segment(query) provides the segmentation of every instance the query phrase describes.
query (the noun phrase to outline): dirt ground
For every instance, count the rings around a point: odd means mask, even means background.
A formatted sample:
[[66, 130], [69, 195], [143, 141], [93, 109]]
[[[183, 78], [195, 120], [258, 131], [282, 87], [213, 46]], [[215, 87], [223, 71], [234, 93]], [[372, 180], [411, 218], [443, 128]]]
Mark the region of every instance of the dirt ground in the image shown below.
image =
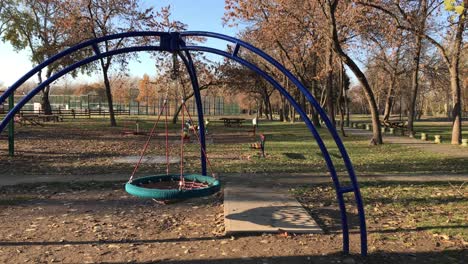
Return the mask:
[[[351, 256], [342, 255], [342, 239], [340, 229], [329, 228], [325, 234], [317, 235], [273, 234], [230, 236], [224, 235], [223, 212], [223, 195], [182, 201], [164, 206], [151, 200], [141, 200], [127, 194], [123, 187], [124, 182], [72, 182], [68, 183], [37, 183], [0, 187], [0, 263], [220, 263], [347, 263], [461, 263], [468, 258], [467, 246], [464, 241], [435, 235], [423, 229], [387, 229], [382, 227], [389, 219], [369, 219], [369, 256], [365, 258], [359, 256], [359, 238], [354, 229], [351, 234]], [[18, 156], [13, 159], [5, 156], [6, 150], [5, 140], [0, 142], [0, 176], [43, 175], [59, 175], [130, 173], [132, 168], [125, 164], [114, 164], [113, 159], [122, 155], [137, 156], [146, 137], [121, 136], [119, 129], [103, 132], [97, 129], [68, 129], [65, 134], [61, 130], [48, 128], [18, 129]], [[143, 167], [142, 171], [150, 172], [158, 169], [156, 165]], [[331, 224], [324, 220], [325, 225]]]
[[[0, 232], [0, 263], [7, 263], [271, 263], [462, 263], [468, 252], [458, 243], [448, 242], [423, 230], [414, 230], [410, 232], [404, 230], [389, 233], [379, 232], [378, 224], [370, 223], [369, 247], [370, 255], [365, 259], [357, 255], [345, 256], [341, 255], [341, 237], [339, 232], [328, 232], [322, 235], [266, 234], [260, 235], [224, 236], [222, 197], [218, 195], [210, 197], [183, 201], [167, 205], [161, 205], [150, 200], [142, 200], [129, 196], [123, 189], [122, 183], [91, 183], [58, 183], [5, 186], [0, 188], [0, 217], [2, 222]], [[351, 250], [355, 253], [359, 252], [357, 235], [353, 233], [351, 237]]]
[[[48, 123], [46, 127], [16, 127], [16, 137], [15, 158], [7, 157], [8, 148], [6, 139], [0, 139], [0, 175], [92, 175], [115, 174], [126, 174], [130, 175], [134, 165], [114, 163], [114, 159], [120, 158], [124, 156], [139, 156], [147, 139], [147, 135], [122, 135], [123, 128], [119, 127], [112, 128], [108, 127], [101, 128], [93, 126], [103, 126], [102, 122], [86, 121], [86, 125], [91, 127], [81, 127], [77, 124], [67, 122], [63, 124]], [[240, 135], [208, 135], [207, 140], [208, 144], [228, 144], [233, 143], [245, 145], [256, 140], [244, 133]], [[198, 142], [193, 135], [191, 141], [186, 143], [184, 156], [187, 169], [199, 170], [199, 157]], [[165, 141], [164, 134], [159, 134], [153, 137], [146, 153], [148, 155], [165, 155]], [[180, 137], [173, 135], [169, 142], [170, 156], [179, 156], [180, 148]], [[165, 164], [140, 165], [139, 173], [153, 173], [157, 171], [165, 171]], [[219, 157], [215, 154], [210, 153], [212, 159], [223, 159], [228, 154], [224, 153], [224, 157]], [[247, 158], [238, 153], [233, 153], [237, 159]], [[174, 164], [170, 167], [175, 171], [179, 170], [178, 164]]]

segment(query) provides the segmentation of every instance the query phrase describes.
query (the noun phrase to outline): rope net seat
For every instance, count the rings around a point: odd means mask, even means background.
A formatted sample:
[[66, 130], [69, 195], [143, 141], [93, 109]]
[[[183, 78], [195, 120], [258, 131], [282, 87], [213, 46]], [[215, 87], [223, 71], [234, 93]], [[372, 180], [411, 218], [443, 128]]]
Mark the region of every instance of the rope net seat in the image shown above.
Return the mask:
[[176, 174], [171, 174], [169, 175], [157, 175], [141, 177], [127, 183], [125, 186], [127, 192], [135, 196], [142, 198], [150, 198], [158, 200], [167, 200], [182, 199], [208, 196], [218, 192], [220, 189], [220, 184], [218, 180], [212, 177], [195, 174], [189, 174], [183, 175], [184, 180], [180, 181], [180, 175]]
[[[168, 113], [167, 108], [168, 88], [167, 91], [163, 106], [154, 125], [150, 132], [139, 159], [128, 182], [125, 184], [125, 190], [130, 194], [142, 198], [150, 198], [163, 201], [208, 196], [218, 192], [221, 186], [213, 171], [211, 164], [206, 154], [206, 150], [202, 148], [202, 153], [208, 164], [213, 176], [208, 176], [197, 174], [184, 174], [184, 144], [186, 140], [185, 113], [187, 113], [190, 123], [193, 124], [192, 118], [183, 99], [181, 102], [182, 106], [182, 111], [180, 154], [180, 172], [176, 174], [170, 172], [169, 140], [168, 123]], [[161, 174], [146, 176], [135, 178], [135, 174], [141, 164], [152, 137], [156, 135], [155, 130], [164, 112], [165, 114], [166, 172], [166, 174]], [[194, 132], [201, 146], [201, 141], [197, 130]], [[173, 56], [174, 69], [176, 69], [177, 59]], [[177, 76], [177, 71], [175, 70], [174, 76]], [[184, 96], [185, 98], [185, 91], [183, 91]]]

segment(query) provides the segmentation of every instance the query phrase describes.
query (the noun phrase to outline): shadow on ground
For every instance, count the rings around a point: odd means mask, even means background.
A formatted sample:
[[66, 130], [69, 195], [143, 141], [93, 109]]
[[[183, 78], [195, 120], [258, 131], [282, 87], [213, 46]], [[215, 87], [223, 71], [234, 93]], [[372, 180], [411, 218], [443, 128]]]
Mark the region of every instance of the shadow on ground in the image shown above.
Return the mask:
[[[171, 260], [140, 262], [130, 262], [137, 264], [157, 263], [178, 264], [234, 264], [238, 263], [249, 264], [261, 264], [265, 263], [272, 264], [300, 264], [341, 263], [406, 263], [404, 264], [421, 263], [451, 263], [455, 264], [459, 263], [463, 263], [463, 259], [467, 259], [468, 255], [467, 251], [459, 250], [450, 250], [452, 251], [432, 252], [411, 253], [389, 252], [378, 252], [370, 254], [368, 257], [350, 256], [345, 256], [341, 254], [318, 255], [304, 256], [289, 256], [267, 257], [241, 258], [220, 259], [178, 260]], [[114, 264], [127, 263], [129, 262], [103, 262], [101, 263]]]

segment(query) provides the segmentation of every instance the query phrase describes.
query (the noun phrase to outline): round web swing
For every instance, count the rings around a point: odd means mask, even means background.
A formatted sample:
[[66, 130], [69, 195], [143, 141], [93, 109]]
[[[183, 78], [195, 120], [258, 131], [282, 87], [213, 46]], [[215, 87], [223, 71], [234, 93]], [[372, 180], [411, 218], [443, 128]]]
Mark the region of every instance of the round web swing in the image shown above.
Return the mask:
[[[180, 158], [180, 171], [178, 174], [170, 173], [169, 151], [168, 114], [167, 104], [168, 98], [168, 89], [167, 87], [165, 97], [161, 111], [159, 113], [158, 117], [151, 130], [141, 153], [139, 161], [136, 164], [128, 182], [125, 184], [125, 190], [130, 194], [142, 198], [150, 198], [161, 201], [183, 199], [207, 196], [214, 194], [220, 190], [220, 183], [216, 178], [209, 160], [206, 154], [206, 150], [202, 148], [202, 151], [213, 177], [197, 174], [184, 174], [184, 151], [185, 135], [184, 131], [185, 119], [186, 112], [190, 122], [192, 124], [194, 123], [183, 98], [181, 101], [182, 109], [182, 115]], [[165, 125], [166, 169], [166, 174], [153, 175], [135, 178], [135, 175], [142, 161], [154, 133], [163, 113], [165, 113]], [[173, 70], [172, 80], [175, 82], [178, 77], [177, 56], [173, 54]], [[196, 136], [200, 145], [202, 145], [198, 131], [194, 130]], [[182, 97], [185, 98], [185, 90], [183, 89]]]

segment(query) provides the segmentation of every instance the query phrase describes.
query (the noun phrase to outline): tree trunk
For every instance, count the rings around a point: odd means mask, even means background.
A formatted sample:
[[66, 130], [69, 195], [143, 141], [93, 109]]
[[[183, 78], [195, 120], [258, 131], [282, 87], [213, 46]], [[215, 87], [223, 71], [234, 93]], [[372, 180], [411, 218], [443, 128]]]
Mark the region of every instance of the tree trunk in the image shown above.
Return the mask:
[[340, 130], [343, 136], [346, 137], [346, 134], [344, 128], [345, 104], [344, 106], [345, 97], [344, 99], [345, 89], [344, 74], [344, 69], [341, 63], [339, 74], [340, 79], [339, 77], [340, 90], [338, 102], [338, 107], [340, 115]]
[[387, 97], [386, 97], [384, 113], [383, 118], [384, 121], [388, 121], [390, 119], [391, 111], [392, 108], [394, 103], [393, 101], [394, 95], [394, 88], [395, 84], [396, 76], [392, 76], [388, 91], [387, 92]]
[[263, 116], [263, 104], [258, 102], [257, 103], [257, 110], [258, 108], [257, 112], [258, 112], [260, 118], [264, 117]]
[[372, 121], [373, 139], [372, 137], [371, 143], [376, 144], [383, 144], [381, 133], [379, 115], [378, 109], [373, 92], [364, 74], [353, 60], [342, 50], [338, 36], [335, 18], [334, 14], [335, 10], [330, 2], [327, 3], [325, 10], [327, 16], [329, 21], [329, 32], [331, 40], [333, 44], [333, 49], [340, 57], [345, 64], [352, 70], [356, 77], [363, 87], [369, 105], [369, 109], [371, 113]]
[[176, 106], [175, 112], [172, 119], [172, 124], [176, 124], [178, 120], [178, 117], [182, 109], [183, 105], [181, 104], [175, 104]]
[[300, 96], [299, 104], [300, 102], [300, 106], [303, 112], [307, 114], [307, 105], [306, 101], [307, 102], [306, 98], [304, 94], [300, 93], [299, 98]]
[[450, 70], [450, 79], [452, 95], [452, 101], [453, 105], [452, 114], [451, 113], [453, 123], [452, 125], [452, 129], [451, 144], [460, 144], [462, 136], [462, 120], [461, 93], [461, 89], [459, 77], [459, 69], [457, 59], [453, 58], [452, 63]]
[[268, 102], [267, 100], [268, 106], [268, 107], [270, 114], [270, 120], [273, 121], [273, 109], [270, 98], [272, 97], [268, 96]]
[[266, 86], [262, 85], [261, 84], [262, 93], [261, 91], [262, 97], [261, 104], [262, 104], [265, 115], [268, 120], [272, 120], [271, 105], [270, 101], [270, 97], [267, 89]]
[[108, 62], [106, 66], [102, 58], [101, 60], [101, 65], [103, 73], [103, 76], [106, 94], [110, 119], [110, 126], [113, 127], [117, 126], [117, 122], [116, 121], [114, 112], [113, 105], [112, 95], [110, 82], [108, 76], [109, 64]]
[[317, 112], [314, 108], [315, 107], [310, 107], [311, 116], [311, 120], [314, 126], [318, 128], [322, 127], [321, 126], [319, 116]]
[[459, 74], [459, 62], [461, 53], [463, 38], [463, 34], [465, 26], [466, 14], [466, 6], [463, 13], [459, 17], [457, 30], [454, 42], [454, 46], [452, 50], [452, 58], [450, 68], [450, 78], [452, 94], [453, 108], [452, 114], [453, 118], [453, 122], [451, 142], [453, 144], [460, 144], [462, 137], [462, 115], [461, 88]]
[[395, 95], [395, 86], [397, 81], [397, 77], [399, 74], [398, 72], [400, 59], [400, 55], [401, 45], [399, 45], [396, 51], [395, 56], [395, 61], [393, 66], [392, 67], [391, 78], [391, 82], [389, 86], [389, 90], [387, 91], [387, 95], [385, 105], [383, 121], [387, 121], [389, 120], [391, 115], [392, 109], [395, 103], [394, 101]]
[[296, 115], [295, 108], [290, 105], [289, 104], [290, 115], [289, 113], [290, 118], [290, 122], [293, 123], [297, 122], [296, 121]]
[[271, 115], [267, 100], [268, 99], [264, 98], [263, 103], [265, 111], [265, 116], [267, 120], [271, 120]]
[[419, 82], [419, 76], [420, 58], [422, 46], [422, 40], [425, 26], [427, 9], [427, 0], [422, 0], [420, 6], [421, 4], [421, 12], [419, 13], [419, 17], [420, 21], [418, 21], [419, 25], [418, 25], [418, 32], [416, 32], [416, 44], [414, 58], [414, 63], [412, 77], [411, 92], [410, 103], [408, 107], [408, 131], [410, 137], [414, 137], [414, 122], [416, 107], [416, 103], [418, 94]]
[[[321, 126], [320, 122], [319, 115], [315, 108], [311, 105], [311, 120], [314, 126], [318, 128], [322, 127]], [[317, 99], [317, 82], [316, 80], [312, 80], [312, 91], [311, 91], [315, 98]]]
[[264, 101], [265, 109], [266, 116], [268, 120], [273, 120], [272, 106], [271, 105], [270, 96], [267, 91], [265, 87], [264, 90], [265, 88], [264, 94], [264, 98], [263, 96]]
[[[452, 112], [453, 122], [452, 129], [451, 144], [460, 144], [462, 136], [462, 118], [461, 113], [462, 115], [461, 98], [461, 90], [458, 77], [458, 73], [451, 73], [451, 86], [452, 94], [453, 108]], [[458, 67], [454, 67], [457, 69], [451, 69], [458, 72]]]
[[348, 100], [347, 94], [347, 90], [345, 88], [344, 91], [344, 100], [346, 115], [346, 126], [349, 127], [350, 125], [350, 110]]
[[282, 122], [286, 122], [287, 118], [286, 105], [286, 99], [282, 96], [281, 95], [281, 99], [280, 114], [280, 121]]
[[[52, 114], [52, 110], [49, 98], [50, 88], [50, 86], [48, 85], [42, 90], [41, 95], [41, 109], [44, 114], [48, 115]], [[42, 76], [42, 71], [39, 71], [37, 75], [39, 84], [42, 84], [43, 81]], [[46, 76], [47, 80], [50, 76], [52, 74], [49, 72], [47, 72]]]
[[43, 91], [42, 89], [41, 102], [41, 106], [42, 110], [45, 115], [50, 115], [52, 114], [52, 110], [49, 98], [49, 93], [50, 89], [48, 85]]
[[416, 36], [416, 49], [414, 59], [414, 67], [412, 75], [411, 91], [411, 95], [409, 104], [408, 109], [408, 132], [410, 137], [414, 137], [414, 122], [416, 106], [416, 102], [418, 93], [419, 81], [419, 68], [420, 56], [422, 45], [422, 38], [420, 35]]
[[333, 57], [332, 44], [330, 41], [329, 45], [327, 57], [325, 66], [327, 71], [327, 81], [326, 79], [327, 85], [326, 87], [327, 91], [327, 98], [326, 102], [327, 108], [327, 112], [331, 121], [334, 126], [336, 125], [335, 114], [335, 110], [333, 82], [333, 61]]

